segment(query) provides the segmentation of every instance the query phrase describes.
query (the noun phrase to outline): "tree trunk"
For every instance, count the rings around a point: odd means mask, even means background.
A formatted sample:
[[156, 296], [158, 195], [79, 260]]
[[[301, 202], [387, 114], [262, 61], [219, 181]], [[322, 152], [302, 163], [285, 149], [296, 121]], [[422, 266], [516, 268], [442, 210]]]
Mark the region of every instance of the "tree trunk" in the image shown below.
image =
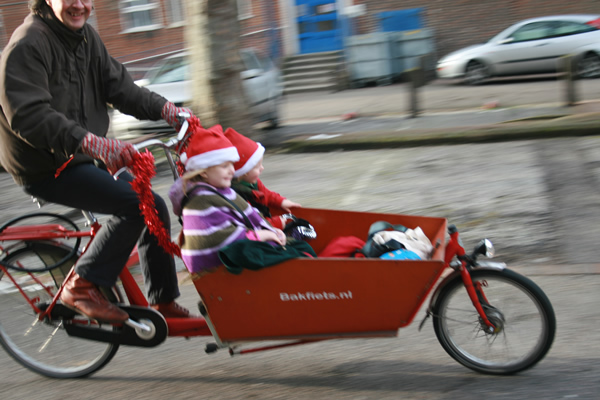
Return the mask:
[[193, 100], [192, 108], [201, 120], [203, 126], [211, 126], [218, 123], [222, 125], [224, 130], [231, 127], [247, 136], [254, 136], [253, 122], [243, 90], [240, 75], [244, 67], [239, 53], [240, 47], [240, 31], [237, 16], [237, 0], [186, 0], [188, 18], [186, 22], [185, 36], [190, 55], [193, 85]]

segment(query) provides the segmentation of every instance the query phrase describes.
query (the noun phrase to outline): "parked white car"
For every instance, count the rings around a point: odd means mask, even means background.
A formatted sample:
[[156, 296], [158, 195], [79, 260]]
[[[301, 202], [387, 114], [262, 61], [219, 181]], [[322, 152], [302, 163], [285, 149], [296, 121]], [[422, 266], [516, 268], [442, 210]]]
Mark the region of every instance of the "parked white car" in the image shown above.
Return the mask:
[[576, 56], [577, 74], [583, 78], [595, 78], [600, 76], [600, 15], [557, 15], [524, 20], [513, 25], [498, 34], [484, 44], [471, 46], [451, 53], [441, 58], [437, 64], [437, 77], [453, 79], [462, 78], [466, 84], [479, 84], [491, 77], [512, 75], [556, 72], [560, 57], [568, 55]]
[[[279, 112], [281, 97], [283, 93], [281, 82], [280, 71], [269, 59], [260, 59], [253, 49], [240, 49], [240, 54], [245, 67], [241, 74], [242, 83], [245, 97], [249, 103], [249, 107], [256, 123], [267, 121], [272, 129], [278, 126], [279, 120]], [[191, 69], [188, 61], [187, 52], [181, 52], [170, 56], [159, 62], [157, 66], [149, 71], [143, 79], [136, 81], [139, 86], [143, 86], [161, 95], [178, 106], [190, 106], [192, 99]], [[110, 136], [124, 138], [134, 137], [141, 134], [171, 131], [173, 129], [163, 121], [142, 121], [113, 109], [111, 119]]]

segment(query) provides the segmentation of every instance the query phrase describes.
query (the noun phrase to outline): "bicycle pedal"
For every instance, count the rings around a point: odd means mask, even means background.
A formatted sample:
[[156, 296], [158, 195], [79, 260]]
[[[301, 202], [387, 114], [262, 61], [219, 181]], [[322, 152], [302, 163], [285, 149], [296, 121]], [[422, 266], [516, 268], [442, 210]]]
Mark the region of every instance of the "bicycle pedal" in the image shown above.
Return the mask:
[[[60, 303], [56, 303], [49, 315], [49, 319], [72, 319], [81, 314], [67, 307]], [[37, 306], [42, 312], [47, 310], [50, 304], [46, 302], [37, 304]]]

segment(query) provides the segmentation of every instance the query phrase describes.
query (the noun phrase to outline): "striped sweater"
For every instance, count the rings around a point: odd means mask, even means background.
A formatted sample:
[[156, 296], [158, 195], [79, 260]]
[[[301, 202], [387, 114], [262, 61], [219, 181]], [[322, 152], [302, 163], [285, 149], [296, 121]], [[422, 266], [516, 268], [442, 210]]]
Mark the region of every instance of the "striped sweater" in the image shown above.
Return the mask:
[[[246, 225], [242, 216], [234, 209], [230, 203], [215, 193], [201, 186], [193, 190], [181, 213], [183, 225], [184, 242], [182, 246], [182, 258], [189, 271], [193, 273], [198, 272], [218, 266], [222, 264], [218, 257], [218, 250], [238, 240], [247, 240], [246, 233], [249, 229]], [[257, 210], [250, 205], [230, 188], [222, 189], [214, 188], [239, 207], [248, 218], [252, 225], [253, 229], [273, 229], [264, 219]], [[184, 198], [176, 199], [171, 198], [173, 204], [180, 203]]]

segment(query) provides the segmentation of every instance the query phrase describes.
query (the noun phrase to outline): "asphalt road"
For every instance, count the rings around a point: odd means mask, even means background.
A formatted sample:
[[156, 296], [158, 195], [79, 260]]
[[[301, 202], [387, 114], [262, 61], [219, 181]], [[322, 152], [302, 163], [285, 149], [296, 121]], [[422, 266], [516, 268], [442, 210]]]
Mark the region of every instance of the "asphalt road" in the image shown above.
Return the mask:
[[[600, 322], [596, 241], [600, 230], [599, 209], [600, 138], [586, 137], [503, 143], [320, 154], [269, 154], [265, 159], [264, 181], [271, 188], [308, 207], [442, 216], [458, 226], [466, 247], [471, 248], [481, 237], [488, 237], [496, 244], [498, 261], [505, 261], [537, 282], [548, 295], [557, 313], [558, 328], [555, 343], [547, 357], [535, 368], [513, 377], [491, 377], [472, 372], [453, 361], [438, 344], [429, 322], [420, 333], [417, 328], [423, 312], [395, 339], [341, 340], [233, 357], [222, 351], [212, 355], [204, 355], [203, 348], [210, 338], [172, 339], [154, 349], [122, 348], [111, 363], [91, 378], [79, 381], [56, 381], [43, 378], [24, 370], [0, 351], [0, 385], [3, 399], [71, 398], [136, 399], [188, 398], [235, 399], [312, 399], [316, 398], [355, 399], [513, 399], [596, 399], [600, 389], [598, 374], [600, 333], [596, 328]], [[0, 199], [4, 207], [2, 219], [34, 208], [22, 205], [25, 198], [2, 174]], [[198, 298], [191, 284], [182, 282], [182, 303], [193, 309]], [[167, 171], [161, 171], [154, 183], [155, 189], [164, 194], [172, 181]]]
[[[26, 371], [0, 353], [0, 381], [3, 399], [116, 399], [290, 399], [309, 400], [317, 398], [356, 400], [361, 399], [457, 399], [477, 400], [483, 398], [496, 400], [513, 399], [576, 399], [595, 400], [600, 389], [598, 378], [598, 346], [600, 335], [595, 327], [598, 323], [598, 275], [588, 276], [531, 276], [550, 296], [557, 314], [558, 330], [554, 345], [547, 357], [537, 366], [516, 376], [496, 377], [475, 373], [454, 362], [443, 350], [436, 339], [429, 321], [419, 333], [417, 326], [423, 315], [418, 316], [414, 324], [399, 332], [399, 337], [386, 339], [340, 340], [232, 357], [225, 351], [206, 356], [203, 351], [207, 338], [180, 339], [172, 338], [162, 345], [154, 349], [121, 348], [111, 363], [92, 377], [81, 380], [60, 381], [43, 378]], [[192, 286], [184, 286], [187, 304], [195, 301]]]

